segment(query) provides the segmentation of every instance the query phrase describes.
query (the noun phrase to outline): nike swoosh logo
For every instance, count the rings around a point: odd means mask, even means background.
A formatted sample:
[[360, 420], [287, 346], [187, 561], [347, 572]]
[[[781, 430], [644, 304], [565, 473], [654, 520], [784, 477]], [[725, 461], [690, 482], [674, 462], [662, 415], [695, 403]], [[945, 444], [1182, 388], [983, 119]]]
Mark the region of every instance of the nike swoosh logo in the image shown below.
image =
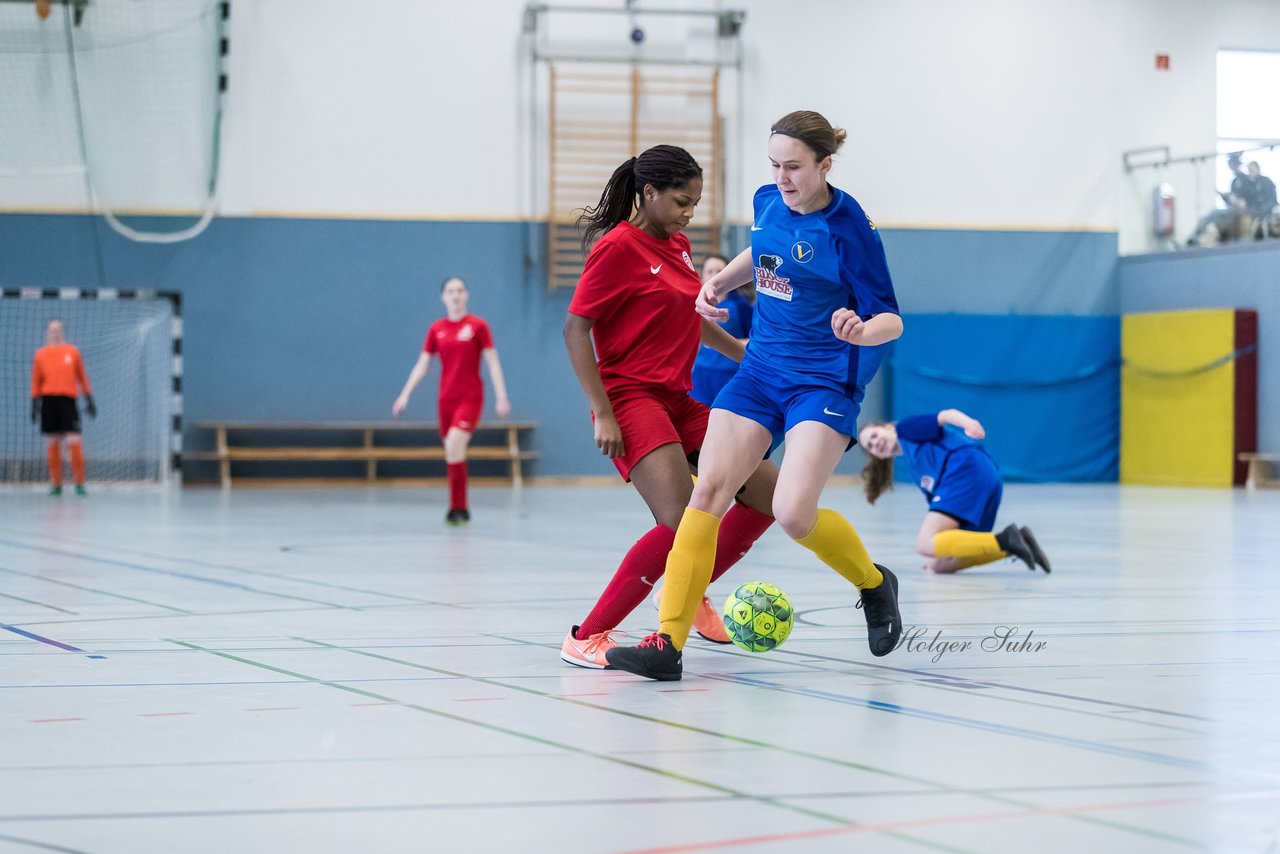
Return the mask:
[[763, 230], [763, 228], [761, 227], [757, 227], [757, 226], [753, 224], [750, 229], [752, 232]]
[[662, 264], [659, 264], [658, 266], [650, 268], [652, 274], [658, 274], [662, 267]]
[[641, 576], [640, 579], [643, 583], [651, 587], [656, 583], [648, 580], [645, 576]]
[[832, 416], [841, 417], [843, 416], [843, 413], [834, 412], [829, 410], [828, 408], [824, 407], [823, 411], [824, 413]]

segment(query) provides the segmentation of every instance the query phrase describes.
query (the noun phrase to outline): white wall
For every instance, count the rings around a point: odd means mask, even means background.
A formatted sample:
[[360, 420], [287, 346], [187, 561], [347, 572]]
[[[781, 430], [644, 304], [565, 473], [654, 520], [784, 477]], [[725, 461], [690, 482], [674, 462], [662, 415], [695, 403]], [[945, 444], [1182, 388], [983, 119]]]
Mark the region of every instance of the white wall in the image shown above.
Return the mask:
[[[965, 227], [1111, 228], [1147, 213], [1119, 165], [1123, 149], [1167, 143], [1177, 155], [1213, 149], [1215, 53], [1219, 47], [1280, 48], [1280, 4], [1270, 0], [795, 0], [726, 0], [721, 6], [745, 9], [746, 107], [740, 118], [731, 97], [724, 106], [740, 138], [730, 141], [733, 217], [747, 220], [749, 192], [769, 178], [763, 153], [768, 123], [793, 108], [817, 108], [852, 132], [835, 176], [884, 224]], [[523, 0], [445, 3], [434, 0], [233, 0], [222, 170], [222, 213], [284, 212], [375, 217], [514, 218], [540, 213], [541, 177], [530, 172], [529, 139], [541, 145], [544, 130], [527, 131], [527, 68], [520, 57]], [[628, 52], [623, 15], [618, 22], [572, 33], [575, 44]], [[708, 23], [690, 19], [685, 55], [710, 50]], [[664, 0], [656, 5], [710, 8], [710, 0]], [[1172, 71], [1155, 71], [1157, 52], [1172, 54]], [[573, 0], [617, 9], [622, 0]], [[655, 36], [645, 50], [670, 50]]]
[[[767, 179], [762, 144], [769, 122], [793, 108], [818, 108], [852, 132], [835, 179], [849, 187], [886, 224], [1114, 228], [1119, 220], [1122, 149], [1168, 143], [1176, 153], [1211, 150], [1214, 142], [1214, 62], [1218, 47], [1280, 47], [1280, 5], [1268, 0], [962, 0], [747, 2], [726, 4], [746, 9], [746, 108], [736, 217], [745, 218], [750, 189]], [[467, 4], [380, 0], [376, 16], [345, 0], [236, 0], [234, 14], [233, 114], [228, 123], [227, 212], [274, 210], [439, 216], [515, 216], [528, 213], [524, 113], [519, 109], [521, 0]], [[627, 53], [626, 27], [595, 17], [596, 45]], [[1155, 70], [1155, 53], [1171, 53], [1171, 71]]]

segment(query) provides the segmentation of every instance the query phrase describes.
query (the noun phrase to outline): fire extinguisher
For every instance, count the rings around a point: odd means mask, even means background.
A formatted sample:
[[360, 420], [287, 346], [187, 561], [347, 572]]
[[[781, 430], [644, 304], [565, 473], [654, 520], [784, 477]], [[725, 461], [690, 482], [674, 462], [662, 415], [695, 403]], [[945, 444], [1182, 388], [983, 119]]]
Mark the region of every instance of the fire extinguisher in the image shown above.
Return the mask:
[[1176, 193], [1173, 185], [1167, 182], [1162, 182], [1153, 189], [1153, 219], [1155, 235], [1162, 238], [1173, 238], [1175, 231], [1175, 221]]

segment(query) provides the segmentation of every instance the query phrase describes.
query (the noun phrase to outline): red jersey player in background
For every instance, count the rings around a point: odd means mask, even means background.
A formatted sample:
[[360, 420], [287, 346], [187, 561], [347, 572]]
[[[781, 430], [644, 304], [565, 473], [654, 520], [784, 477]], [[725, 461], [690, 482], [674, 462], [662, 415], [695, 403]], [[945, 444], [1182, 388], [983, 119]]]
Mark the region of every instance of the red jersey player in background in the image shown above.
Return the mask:
[[[661, 574], [689, 496], [710, 410], [690, 396], [692, 368], [701, 340], [739, 361], [744, 345], [713, 322], [703, 320], [692, 310], [701, 282], [690, 255], [690, 242], [682, 231], [692, 217], [702, 191], [702, 170], [685, 149], [659, 144], [622, 164], [613, 174], [596, 207], [583, 212], [584, 246], [599, 237], [591, 248], [565, 322], [564, 335], [570, 361], [591, 407], [596, 447], [613, 462], [624, 479], [633, 483], [652, 512], [656, 525], [631, 547], [589, 615], [565, 635], [560, 658], [578, 667], [603, 668], [615, 628], [642, 601]], [[770, 511], [777, 468], [763, 460], [737, 497], [720, 530], [714, 579], [737, 562], [773, 521]], [[703, 595], [693, 621], [702, 637], [720, 643], [730, 642], [717, 611]]]
[[411, 393], [428, 372], [432, 355], [439, 355], [442, 369], [438, 401], [439, 429], [444, 445], [451, 504], [446, 519], [446, 524], [457, 527], [470, 521], [467, 493], [466, 450], [481, 415], [483, 404], [483, 385], [480, 373], [480, 360], [483, 355], [494, 387], [496, 412], [500, 419], [510, 416], [510, 408], [504, 378], [489, 326], [482, 318], [468, 313], [468, 292], [466, 284], [460, 277], [450, 277], [442, 283], [441, 292], [447, 315], [432, 324], [428, 330], [423, 349], [392, 409], [393, 416], [398, 417], [407, 407]]
[[76, 493], [85, 496], [85, 460], [82, 447], [80, 416], [77, 405], [78, 390], [84, 393], [87, 414], [96, 418], [96, 409], [80, 352], [76, 347], [66, 342], [63, 322], [55, 319], [49, 322], [46, 331], [46, 345], [36, 350], [32, 373], [32, 421], [40, 421], [42, 433], [46, 436], [49, 471], [52, 495], [61, 495], [63, 476], [61, 446], [65, 440], [71, 461]]

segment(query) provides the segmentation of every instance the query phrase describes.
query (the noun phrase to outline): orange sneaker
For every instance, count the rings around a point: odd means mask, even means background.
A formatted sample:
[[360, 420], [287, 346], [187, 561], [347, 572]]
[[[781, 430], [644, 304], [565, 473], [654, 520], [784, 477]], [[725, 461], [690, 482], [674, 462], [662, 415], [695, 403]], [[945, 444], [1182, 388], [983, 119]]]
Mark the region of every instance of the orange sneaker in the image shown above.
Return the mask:
[[606, 652], [619, 645], [611, 636], [616, 634], [625, 638], [627, 633], [616, 630], [610, 630], [594, 634], [585, 640], [578, 640], [575, 636], [579, 626], [573, 626], [564, 639], [560, 656], [563, 661], [573, 665], [586, 668], [603, 669], [607, 667]]
[[694, 630], [705, 640], [719, 644], [730, 644], [731, 640], [724, 627], [722, 618], [712, 605], [709, 598], [704, 596], [695, 613], [693, 624]]

